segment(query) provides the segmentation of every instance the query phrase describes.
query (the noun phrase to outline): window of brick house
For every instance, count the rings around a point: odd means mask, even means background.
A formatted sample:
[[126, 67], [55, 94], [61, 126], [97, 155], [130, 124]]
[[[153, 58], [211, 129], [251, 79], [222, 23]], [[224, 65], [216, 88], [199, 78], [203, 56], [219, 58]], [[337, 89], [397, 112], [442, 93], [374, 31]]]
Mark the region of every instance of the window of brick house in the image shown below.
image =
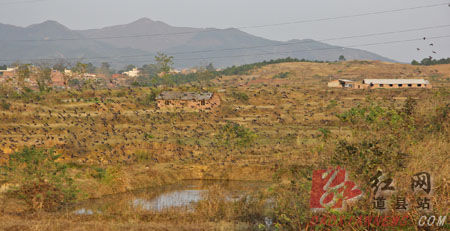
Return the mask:
[[408, 87], [412, 87], [412, 84], [408, 84]]
[[165, 102], [165, 105], [170, 105], [170, 103], [167, 99]]
[[389, 87], [393, 87], [393, 84], [389, 84]]
[[421, 87], [423, 85], [421, 84], [417, 84], [418, 87]]
[[385, 85], [383, 84], [379, 84], [379, 87], [383, 87]]
[[398, 87], [402, 87], [404, 85], [402, 84], [398, 84]]
[[206, 104], [205, 100], [201, 100], [201, 105], [205, 105]]

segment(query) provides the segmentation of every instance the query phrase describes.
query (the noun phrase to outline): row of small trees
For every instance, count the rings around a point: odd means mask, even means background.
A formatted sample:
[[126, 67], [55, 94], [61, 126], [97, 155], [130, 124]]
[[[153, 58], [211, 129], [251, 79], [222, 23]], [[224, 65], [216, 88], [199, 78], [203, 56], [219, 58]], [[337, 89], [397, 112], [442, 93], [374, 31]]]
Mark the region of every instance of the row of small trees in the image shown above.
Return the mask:
[[429, 58], [425, 58], [420, 62], [414, 60], [410, 63], [413, 65], [424, 65], [428, 66], [429, 65], [446, 64], [450, 64], [450, 58], [434, 59], [430, 57]]
[[[170, 73], [174, 64], [173, 57], [159, 52], [155, 57], [155, 62], [151, 64], [146, 64], [139, 68], [140, 72], [140, 76], [133, 80], [132, 84], [138, 86], [176, 85], [191, 82], [197, 82], [204, 83], [219, 76], [226, 75], [232, 75], [247, 74], [254, 69], [268, 65], [289, 62], [322, 62], [320, 61], [311, 61], [303, 59], [290, 58], [290, 57], [236, 66], [228, 67], [221, 71], [217, 71], [212, 64], [198, 68], [197, 73], [181, 74]], [[108, 78], [114, 73], [121, 73], [137, 68], [133, 65], [127, 65], [124, 69], [117, 72], [111, 68], [110, 63], [103, 62], [99, 68], [90, 63], [77, 62], [74, 64], [61, 60], [52, 65], [43, 63], [35, 65], [27, 64], [14, 64], [18, 67], [17, 74], [19, 87], [24, 88], [25, 80], [32, 77], [36, 80], [40, 91], [48, 90], [51, 83], [51, 70], [57, 70], [62, 73], [66, 87], [71, 84], [79, 85], [80, 84], [73, 80], [73, 76], [82, 76], [86, 73], [94, 73], [103, 74]], [[343, 62], [346, 58], [341, 55], [338, 60]], [[65, 70], [71, 70], [74, 75], [65, 73]]]
[[[28, 79], [32, 79], [36, 81], [40, 92], [43, 92], [49, 90], [52, 83], [52, 70], [58, 70], [62, 75], [65, 87], [68, 87], [71, 83], [77, 85], [77, 81], [74, 81], [74, 76], [83, 76], [88, 73], [104, 74], [106, 78], [110, 78], [113, 73], [117, 72], [112, 69], [109, 63], [105, 62], [101, 63], [100, 67], [97, 67], [90, 63], [77, 62], [73, 64], [65, 60], [61, 59], [55, 63], [44, 63], [30, 64], [14, 63], [10, 66], [16, 67], [16, 78], [17, 86], [22, 90], [27, 89], [26, 82]], [[156, 76], [161, 73], [168, 73], [171, 69], [173, 64], [173, 57], [160, 53], [159, 52], [155, 59], [156, 64], [152, 64], [144, 65], [141, 70], [144, 75], [147, 74], [152, 76]], [[118, 73], [122, 73], [131, 70], [136, 67], [133, 65], [127, 65], [124, 70], [119, 71]], [[0, 69], [6, 69], [8, 65], [1, 65]], [[66, 73], [66, 70], [71, 70], [73, 73]], [[162, 76], [167, 78], [166, 74]]]
[[[52, 83], [52, 69], [56, 69], [49, 64], [45, 63], [40, 64], [33, 65], [31, 64], [17, 64], [16, 76], [17, 82], [18, 87], [22, 90], [26, 88], [26, 79], [34, 79], [38, 86], [40, 92], [48, 91]], [[71, 70], [77, 75], [82, 75], [87, 72], [88, 65], [80, 62], [77, 62]], [[63, 68], [61, 72], [66, 88], [73, 76], [65, 73]]]

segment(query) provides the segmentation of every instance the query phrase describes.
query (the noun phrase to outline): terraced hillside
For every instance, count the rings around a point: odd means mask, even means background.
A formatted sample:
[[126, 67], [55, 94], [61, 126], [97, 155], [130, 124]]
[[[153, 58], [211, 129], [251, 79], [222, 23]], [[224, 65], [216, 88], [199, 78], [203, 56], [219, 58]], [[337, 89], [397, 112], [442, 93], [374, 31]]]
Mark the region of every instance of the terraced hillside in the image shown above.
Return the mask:
[[[247, 75], [231, 76], [222, 76], [212, 81], [203, 89], [189, 84], [169, 89], [180, 91], [212, 91], [218, 93], [222, 101], [221, 106], [213, 111], [197, 111], [189, 109], [174, 111], [157, 109], [151, 97], [152, 88], [130, 88], [110, 90], [99, 90], [91, 89], [54, 92], [43, 95], [31, 94], [19, 97], [0, 95], [0, 152], [3, 164], [7, 162], [9, 154], [28, 146], [54, 149], [63, 156], [57, 160], [71, 165], [70, 174], [80, 176], [77, 180], [80, 189], [90, 197], [98, 197], [108, 194], [186, 179], [212, 179], [272, 181], [275, 174], [280, 174], [281, 184], [292, 180], [284, 169], [294, 166], [317, 166], [332, 162], [338, 140], [347, 139], [355, 141], [359, 139], [352, 126], [344, 122], [337, 116], [361, 105], [367, 105], [374, 101], [383, 107], [402, 108], [409, 97], [415, 100], [417, 113], [425, 122], [427, 114], [431, 116], [439, 108], [449, 108], [450, 65], [430, 66], [426, 67], [377, 62], [353, 61], [337, 63], [286, 63], [266, 66], [252, 71]], [[443, 187], [449, 185], [440, 172], [448, 168], [448, 137], [428, 138], [408, 147], [399, 147], [415, 161], [407, 163], [411, 171], [427, 165], [436, 176], [435, 182]], [[325, 87], [328, 80], [338, 78], [360, 80], [364, 78], [426, 78], [433, 84], [434, 89], [394, 89], [362, 90], [332, 89]], [[91, 176], [100, 168], [113, 173], [115, 180], [106, 183]], [[439, 189], [435, 194], [446, 195], [448, 189]], [[424, 143], [429, 155], [424, 157], [418, 150], [424, 151]], [[397, 173], [405, 176], [410, 171]], [[448, 123], [442, 128], [448, 132]]]

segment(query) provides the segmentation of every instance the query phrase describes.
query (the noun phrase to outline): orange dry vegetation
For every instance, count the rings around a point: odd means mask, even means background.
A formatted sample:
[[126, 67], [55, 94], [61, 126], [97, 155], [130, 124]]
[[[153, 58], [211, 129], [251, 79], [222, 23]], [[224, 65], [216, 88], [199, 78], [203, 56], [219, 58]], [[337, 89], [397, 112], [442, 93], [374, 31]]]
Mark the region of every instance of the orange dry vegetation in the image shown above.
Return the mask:
[[[341, 123], [336, 115], [365, 102], [367, 98], [401, 107], [409, 96], [418, 101], [417, 110], [422, 116], [434, 110], [437, 105], [449, 105], [448, 91], [450, 84], [450, 65], [422, 66], [366, 61], [350, 61], [335, 63], [286, 63], [266, 66], [241, 76], [224, 76], [214, 80], [209, 90], [219, 92], [222, 102], [220, 107], [211, 112], [186, 110], [160, 111], [153, 105], [141, 105], [138, 100], [147, 97], [150, 92], [148, 88], [136, 88], [112, 90], [95, 90], [51, 92], [40, 99], [4, 99], [12, 106], [8, 109], [0, 108], [0, 153], [4, 162], [10, 153], [32, 145], [45, 148], [53, 148], [64, 155], [59, 161], [81, 166], [70, 170], [73, 175], [81, 175], [76, 182], [89, 198], [187, 179], [272, 180], [274, 174], [284, 166], [299, 165], [314, 165], [325, 160], [333, 153], [334, 142], [324, 142], [319, 127], [331, 131], [331, 140], [346, 139], [357, 139], [348, 128]], [[56, 223], [50, 222], [47, 216], [27, 218], [12, 212], [0, 217], [0, 226], [19, 229], [28, 228], [34, 230], [62, 230], [68, 227], [75, 230], [148, 230], [207, 230], [211, 228], [239, 229], [229, 223], [221, 224], [204, 221], [200, 227], [189, 223], [185, 226], [174, 223], [167, 224], [148, 221], [116, 221], [81, 220], [64, 216], [55, 218]], [[412, 159], [406, 172], [397, 173], [400, 178], [406, 178], [413, 173], [425, 168], [435, 175], [439, 194], [448, 196], [448, 180], [444, 174], [449, 172], [448, 153], [449, 148], [448, 137], [438, 139], [430, 138], [411, 147], [405, 147]], [[339, 78], [361, 80], [365, 78], [425, 78], [431, 82], [433, 89], [392, 89], [364, 90], [330, 89], [326, 87], [329, 80]], [[256, 136], [254, 143], [247, 146], [226, 146], [217, 139], [218, 132], [227, 121], [235, 122], [252, 131]], [[111, 170], [114, 174], [113, 181], [101, 182], [91, 177], [92, 167], [99, 167]], [[286, 78], [278, 79], [273, 77], [282, 72], [290, 72]], [[236, 92], [248, 95], [248, 100], [236, 98]], [[283, 176], [282, 183], [290, 182], [290, 178]], [[399, 185], [406, 186], [407, 181], [400, 181]]]

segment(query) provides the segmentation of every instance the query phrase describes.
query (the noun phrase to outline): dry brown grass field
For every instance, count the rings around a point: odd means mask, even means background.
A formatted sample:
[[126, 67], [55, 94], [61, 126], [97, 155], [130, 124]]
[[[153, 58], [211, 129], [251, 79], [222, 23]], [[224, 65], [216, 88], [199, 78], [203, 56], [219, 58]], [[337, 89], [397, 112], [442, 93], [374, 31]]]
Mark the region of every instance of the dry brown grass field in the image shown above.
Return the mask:
[[[222, 102], [220, 106], [212, 111], [179, 110], [171, 111], [156, 108], [153, 104], [139, 103], [150, 94], [150, 88], [129, 88], [109, 90], [74, 90], [51, 92], [39, 98], [0, 98], [4, 106], [0, 108], [0, 152], [2, 165], [6, 165], [11, 154], [26, 147], [51, 148], [61, 155], [57, 161], [68, 165], [67, 173], [75, 179], [74, 183], [80, 191], [77, 201], [149, 187], [174, 183], [189, 179], [258, 181], [269, 182], [272, 186], [255, 194], [255, 198], [276, 197], [278, 210], [267, 213], [274, 217], [280, 230], [307, 229], [302, 216], [307, 216], [309, 195], [296, 195], [296, 190], [307, 190], [310, 185], [307, 175], [314, 169], [348, 163], [336, 161], [340, 139], [357, 146], [362, 139], [397, 136], [395, 151], [407, 154], [402, 167], [393, 167], [381, 160], [366, 170], [372, 175], [377, 168], [392, 172], [398, 188], [409, 189], [409, 176], [420, 171], [428, 171], [433, 177], [433, 211], [437, 214], [448, 214], [449, 188], [449, 114], [437, 118], [440, 110], [449, 113], [450, 97], [450, 65], [422, 66], [366, 61], [349, 61], [335, 63], [286, 63], [270, 65], [256, 69], [245, 75], [220, 77], [212, 80], [204, 90], [218, 92]], [[17, 199], [8, 197], [7, 188], [13, 184], [5, 179], [2, 183], [2, 209], [0, 213], [0, 229], [9, 230], [258, 230], [258, 223], [266, 214], [262, 200], [230, 202], [220, 196], [220, 189], [211, 188], [208, 200], [197, 203], [195, 212], [172, 210], [160, 213], [145, 212], [136, 214], [125, 205], [118, 211], [107, 211], [95, 216], [78, 216], [60, 210], [55, 212], [32, 210]], [[397, 129], [387, 128], [360, 129], [362, 125], [353, 125], [339, 119], [338, 115], [358, 106], [375, 102], [383, 108], [403, 109], [408, 98], [415, 102], [413, 115], [416, 130]], [[338, 78], [360, 80], [367, 78], [424, 78], [431, 82], [433, 89], [394, 89], [356, 90], [327, 88], [327, 81]], [[252, 139], [244, 144], [224, 143], [220, 135], [221, 129], [229, 122], [238, 124], [252, 133]], [[351, 178], [360, 185], [367, 185], [365, 172], [355, 171], [362, 162], [355, 158], [347, 169], [353, 170]], [[172, 88], [178, 90], [195, 88], [188, 84]], [[296, 206], [288, 206], [295, 196], [300, 197]], [[278, 74], [288, 72], [286, 78], [273, 78]], [[407, 212], [415, 216], [419, 211], [412, 209]], [[436, 132], [428, 125], [440, 127]], [[236, 97], [243, 94], [249, 97]]]

